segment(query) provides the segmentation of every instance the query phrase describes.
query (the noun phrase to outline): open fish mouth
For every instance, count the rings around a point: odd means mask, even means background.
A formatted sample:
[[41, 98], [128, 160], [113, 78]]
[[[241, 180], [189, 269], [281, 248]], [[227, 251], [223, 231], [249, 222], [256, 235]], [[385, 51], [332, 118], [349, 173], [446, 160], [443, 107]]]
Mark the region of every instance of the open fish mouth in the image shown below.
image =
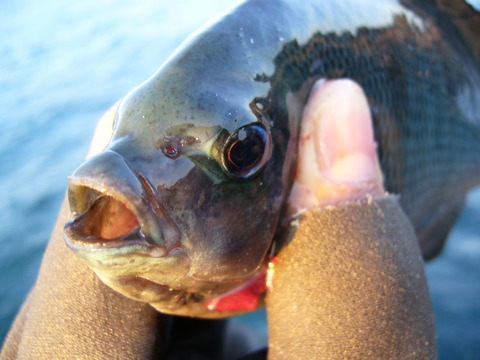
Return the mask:
[[74, 211], [74, 218], [66, 224], [65, 231], [66, 238], [70, 241], [72, 245], [95, 247], [99, 248], [124, 246], [133, 243], [148, 242], [145, 236], [142, 232], [139, 219], [135, 213], [127, 207], [126, 203], [121, 201], [110, 195], [106, 195], [97, 190], [85, 187], [81, 187], [74, 190], [69, 190], [75, 194], [83, 193], [86, 200], [85, 204], [81, 204], [86, 207], [85, 211]]
[[153, 188], [145, 177], [133, 171], [124, 160], [122, 156], [112, 151], [107, 151], [88, 160], [73, 173], [69, 180], [68, 198], [72, 217], [65, 225], [64, 236], [67, 245], [75, 251], [92, 252], [111, 249], [124, 249], [121, 253], [115, 252], [117, 256], [135, 252], [155, 258], [166, 256], [177, 247], [180, 251], [180, 232], [156, 198]]
[[[150, 224], [155, 218], [155, 213], [145, 203], [145, 197], [138, 197], [132, 192], [118, 192], [117, 188], [106, 187], [104, 182], [93, 182], [72, 175], [69, 186], [69, 200], [73, 218], [65, 225], [64, 236], [67, 245], [85, 262], [89, 265], [106, 284], [131, 298], [142, 301], [168, 303], [172, 310], [183, 306], [188, 302], [200, 302], [203, 296], [178, 287], [178, 283], [174, 285], [168, 275], [163, 279], [161, 273], [176, 273], [176, 276], [182, 278], [188, 270], [188, 258], [182, 249], [176, 248], [168, 252], [164, 245], [157, 243], [149, 234], [149, 226], [156, 229], [158, 224]], [[138, 204], [142, 205], [142, 209], [137, 209]]]
[[[91, 257], [96, 257], [92, 253], [100, 251], [106, 252], [115, 251], [110, 256], [124, 256], [132, 254], [157, 258], [169, 255], [165, 247], [155, 241], [148, 233], [141, 224], [146, 224], [138, 214], [136, 210], [131, 208], [131, 204], [111, 193], [105, 193], [95, 189], [83, 186], [70, 186], [69, 197], [75, 197], [76, 201], [71, 201], [72, 219], [66, 223], [64, 230], [64, 238], [68, 246], [74, 251], [83, 253], [82, 257], [88, 264]], [[95, 263], [99, 264], [102, 259], [96, 259]], [[81, 200], [81, 205], [77, 203]]]

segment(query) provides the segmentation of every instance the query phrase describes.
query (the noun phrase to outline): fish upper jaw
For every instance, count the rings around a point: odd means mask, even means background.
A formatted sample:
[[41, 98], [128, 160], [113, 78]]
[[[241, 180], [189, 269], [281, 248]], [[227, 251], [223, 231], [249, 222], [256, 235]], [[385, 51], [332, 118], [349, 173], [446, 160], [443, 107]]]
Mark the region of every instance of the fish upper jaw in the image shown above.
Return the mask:
[[68, 196], [72, 217], [70, 221], [65, 225], [64, 238], [68, 246], [78, 253], [89, 253], [117, 249], [120, 253], [136, 252], [155, 258], [167, 256], [172, 251], [183, 251], [180, 242], [181, 233], [157, 199], [154, 188], [144, 176], [134, 171], [122, 156], [112, 150], [107, 150], [83, 163], [69, 178], [69, 185]]

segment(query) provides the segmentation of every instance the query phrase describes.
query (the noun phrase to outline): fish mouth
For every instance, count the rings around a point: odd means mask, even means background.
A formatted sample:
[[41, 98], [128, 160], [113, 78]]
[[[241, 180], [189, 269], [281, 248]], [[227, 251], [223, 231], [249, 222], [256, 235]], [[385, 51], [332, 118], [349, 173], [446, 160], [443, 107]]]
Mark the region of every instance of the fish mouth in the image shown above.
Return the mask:
[[73, 250], [93, 253], [103, 250], [124, 249], [121, 253], [115, 251], [115, 255], [124, 255], [134, 252], [156, 258], [168, 256], [173, 250], [182, 250], [180, 242], [180, 231], [160, 203], [154, 188], [144, 176], [131, 169], [122, 156], [113, 151], [105, 151], [82, 164], [69, 178], [68, 198], [72, 217], [66, 224], [64, 230], [64, 238], [68, 246]]
[[148, 239], [142, 231], [139, 218], [127, 205], [126, 202], [120, 200], [111, 194], [105, 194], [97, 190], [83, 186], [75, 187], [71, 187], [69, 191], [70, 196], [79, 196], [75, 194], [83, 193], [85, 211], [73, 210], [73, 218], [65, 225], [65, 237], [68, 243], [74, 247], [87, 247], [91, 249], [111, 248], [115, 248], [133, 245], [141, 245], [152, 246], [158, 249], [159, 255], [164, 255], [165, 249]]

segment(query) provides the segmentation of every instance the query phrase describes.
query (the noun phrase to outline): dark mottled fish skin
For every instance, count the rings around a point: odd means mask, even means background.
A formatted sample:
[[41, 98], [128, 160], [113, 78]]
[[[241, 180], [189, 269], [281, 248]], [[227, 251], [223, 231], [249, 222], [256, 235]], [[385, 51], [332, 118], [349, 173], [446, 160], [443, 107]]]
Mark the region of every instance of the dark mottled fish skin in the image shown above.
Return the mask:
[[[479, 81], [478, 60], [475, 46], [469, 46], [469, 29], [460, 31], [454, 21], [441, 16], [436, 4], [430, 1], [418, 2], [377, 1], [361, 6], [355, 1], [252, 1], [244, 3], [191, 37], [153, 76], [125, 97], [118, 109], [113, 137], [105, 151], [81, 165], [70, 178], [69, 198], [73, 215], [65, 230], [65, 241], [108, 285], [132, 298], [148, 302], [161, 311], [183, 315], [214, 317], [230, 315], [206, 309], [205, 301], [232, 290], [259, 272], [275, 233], [291, 185], [297, 138], [302, 111], [312, 84], [317, 79], [352, 78], [364, 88], [371, 106], [381, 162], [388, 190], [399, 194], [402, 205], [417, 231], [425, 257], [429, 258], [438, 252], [462, 204], [466, 192], [480, 181]], [[218, 150], [226, 136], [241, 127], [253, 123], [263, 124], [272, 139], [272, 158], [257, 176], [244, 180], [234, 179], [222, 171]], [[110, 197], [122, 203], [138, 218], [141, 229], [108, 241], [99, 237], [90, 213], [110, 204]], [[473, 19], [479, 15], [468, 8]]]
[[288, 44], [276, 58], [276, 72], [270, 79], [277, 86], [296, 91], [304, 80], [312, 76], [323, 78], [351, 78], [362, 84], [371, 105], [382, 168], [384, 172], [387, 190], [401, 195], [401, 204], [414, 225], [420, 240], [425, 258], [430, 258], [438, 253], [449, 230], [462, 206], [466, 190], [478, 183], [480, 139], [478, 112], [471, 111], [478, 108], [478, 71], [473, 60], [469, 60], [468, 51], [446, 41], [449, 36], [423, 18], [424, 31], [410, 24], [406, 15], [396, 15], [393, 26], [375, 29], [360, 28], [355, 35], [348, 33], [315, 34], [308, 43], [300, 46], [295, 41]]

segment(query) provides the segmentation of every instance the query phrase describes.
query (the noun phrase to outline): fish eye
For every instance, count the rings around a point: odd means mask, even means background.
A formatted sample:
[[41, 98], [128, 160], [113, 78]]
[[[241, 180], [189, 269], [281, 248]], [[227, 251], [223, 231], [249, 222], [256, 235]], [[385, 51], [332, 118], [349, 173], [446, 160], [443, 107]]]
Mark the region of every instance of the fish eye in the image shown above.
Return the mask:
[[229, 176], [240, 179], [247, 179], [257, 174], [267, 163], [271, 156], [271, 135], [263, 125], [259, 123], [244, 126], [231, 133], [224, 143], [221, 155], [221, 164], [223, 169]]

